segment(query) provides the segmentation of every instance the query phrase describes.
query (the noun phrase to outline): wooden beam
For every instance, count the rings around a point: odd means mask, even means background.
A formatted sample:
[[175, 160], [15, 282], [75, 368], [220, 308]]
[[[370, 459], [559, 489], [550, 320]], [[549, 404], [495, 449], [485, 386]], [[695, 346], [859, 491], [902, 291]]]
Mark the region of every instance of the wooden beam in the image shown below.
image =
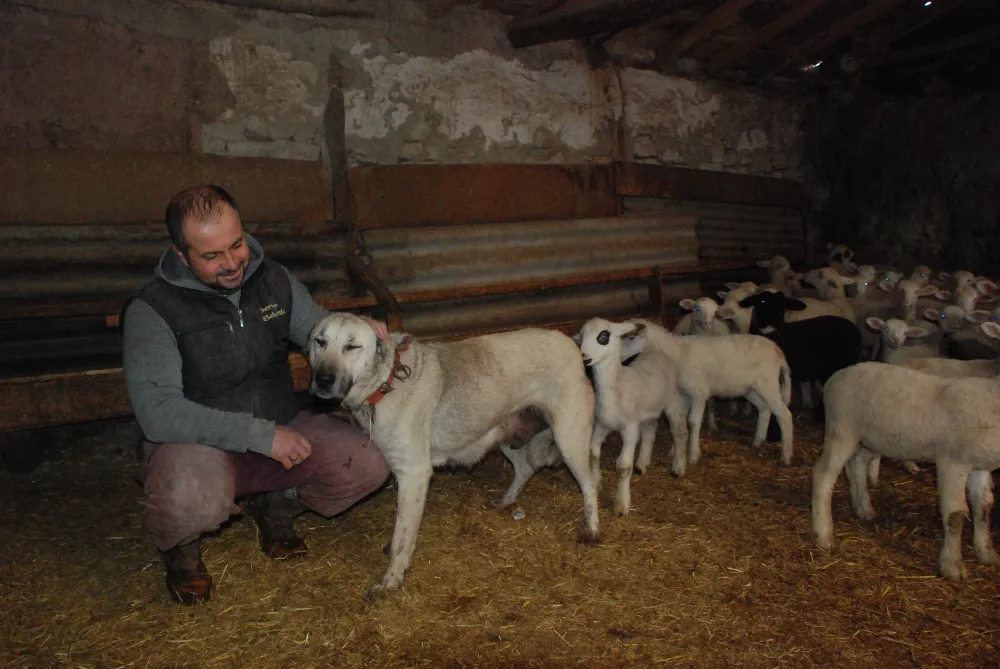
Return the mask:
[[649, 198], [658, 198], [799, 208], [805, 206], [807, 199], [805, 191], [801, 184], [790, 180], [731, 173], [647, 164], [616, 162], [616, 191], [619, 195]]
[[1000, 26], [994, 26], [987, 29], [955, 38], [940, 41], [918, 47], [893, 52], [889, 52], [876, 63], [869, 65], [867, 69], [896, 64], [924, 57], [967, 48], [1000, 39]]
[[792, 50], [788, 61], [781, 69], [789, 66], [800, 67], [805, 64], [808, 58], [842, 39], [906, 1], [907, 0], [872, 0], [863, 7], [830, 26], [828, 30], [822, 35], [811, 39]]
[[257, 9], [289, 13], [295, 13], [321, 17], [374, 18], [377, 14], [370, 10], [359, 9], [352, 0], [211, 0], [211, 2], [252, 9]]
[[715, 11], [704, 17], [688, 30], [674, 40], [666, 51], [657, 54], [656, 63], [657, 67], [672, 68], [675, 62], [695, 45], [717, 31], [726, 28], [739, 18], [740, 14], [754, 0], [725, 0]]
[[727, 51], [721, 52], [710, 60], [706, 66], [706, 73], [714, 74], [728, 67], [742, 58], [755, 49], [765, 44], [775, 37], [794, 27], [825, 4], [829, 0], [802, 0], [792, 9], [773, 20], [751, 35], [742, 40]]
[[353, 167], [350, 171], [351, 198], [357, 229], [363, 231], [372, 229], [575, 218], [594, 218], [616, 215], [618, 202], [614, 194], [611, 167], [606, 165], [548, 164], [407, 164], [398, 165]]
[[518, 48], [550, 42], [584, 37], [639, 24], [663, 13], [669, 9], [662, 0], [586, 0], [540, 13], [529, 12], [518, 17], [509, 24], [506, 32], [511, 45]]

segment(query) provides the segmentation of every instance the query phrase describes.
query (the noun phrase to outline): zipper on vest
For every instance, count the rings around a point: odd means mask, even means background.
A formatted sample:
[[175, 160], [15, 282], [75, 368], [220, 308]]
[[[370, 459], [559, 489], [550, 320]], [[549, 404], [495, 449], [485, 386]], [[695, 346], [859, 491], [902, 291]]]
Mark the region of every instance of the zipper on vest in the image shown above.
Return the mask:
[[237, 310], [239, 318], [240, 327], [244, 329], [244, 323], [242, 314], [242, 310], [241, 308], [237, 308]]

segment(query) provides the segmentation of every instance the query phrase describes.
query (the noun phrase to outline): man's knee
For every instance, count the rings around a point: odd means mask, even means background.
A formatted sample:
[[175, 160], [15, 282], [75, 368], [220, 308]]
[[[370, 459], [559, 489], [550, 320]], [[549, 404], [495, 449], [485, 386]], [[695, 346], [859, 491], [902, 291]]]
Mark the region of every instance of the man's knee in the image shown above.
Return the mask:
[[222, 454], [206, 447], [186, 448], [181, 445], [166, 445], [160, 448], [173, 448], [173, 452], [159, 453], [153, 458], [145, 483], [149, 524], [156, 543], [162, 550], [193, 539], [203, 532], [215, 530], [228, 518], [233, 510], [235, 487], [234, 477]]

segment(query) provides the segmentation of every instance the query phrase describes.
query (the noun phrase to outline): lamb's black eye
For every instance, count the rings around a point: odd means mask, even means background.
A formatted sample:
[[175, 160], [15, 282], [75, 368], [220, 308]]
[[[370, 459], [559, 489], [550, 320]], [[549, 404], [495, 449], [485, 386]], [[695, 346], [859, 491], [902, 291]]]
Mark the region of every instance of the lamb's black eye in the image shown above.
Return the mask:
[[326, 348], [327, 343], [326, 339], [321, 337], [317, 337], [314, 341], [317, 347], [322, 350]]
[[361, 347], [361, 346], [354, 344], [346, 344], [344, 348], [345, 351], [350, 351], [354, 350], [362, 348]]
[[598, 334], [597, 338], [597, 342], [602, 345], [608, 345], [610, 338], [610, 331], [604, 330]]

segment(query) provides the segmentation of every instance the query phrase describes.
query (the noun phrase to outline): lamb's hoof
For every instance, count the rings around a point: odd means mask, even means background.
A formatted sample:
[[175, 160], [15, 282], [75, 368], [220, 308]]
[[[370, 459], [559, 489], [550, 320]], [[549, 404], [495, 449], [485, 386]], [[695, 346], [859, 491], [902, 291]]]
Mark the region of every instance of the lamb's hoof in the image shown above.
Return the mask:
[[1000, 555], [998, 555], [997, 551], [991, 548], [984, 551], [977, 552], [977, 558], [981, 564], [996, 567], [1000, 567]]
[[830, 552], [835, 548], [835, 540], [832, 534], [827, 535], [825, 534], [814, 534], [814, 543], [821, 551]]
[[915, 462], [909, 461], [905, 461], [903, 464], [905, 471], [913, 475], [920, 473], [921, 469]]
[[602, 542], [602, 537], [600, 531], [596, 529], [584, 528], [580, 534], [579, 541], [584, 544], [593, 545], [598, 544]]
[[786, 457], [786, 456], [782, 455], [780, 459], [781, 464], [785, 466], [790, 466], [792, 463], [793, 457], [790, 455]]
[[856, 511], [856, 516], [860, 519], [864, 521], [869, 522], [875, 520], [877, 516], [877, 514], [873, 506], [868, 508], [859, 510]]
[[957, 583], [961, 583], [965, 581], [967, 574], [966, 568], [964, 564], [960, 559], [954, 562], [941, 563], [940, 568], [941, 576], [947, 580]]
[[631, 509], [627, 506], [625, 506], [616, 501], [613, 505], [612, 512], [614, 516], [619, 517], [627, 516]]
[[678, 479], [683, 478], [686, 474], [686, 468], [671, 468], [670, 472], [672, 477]]

